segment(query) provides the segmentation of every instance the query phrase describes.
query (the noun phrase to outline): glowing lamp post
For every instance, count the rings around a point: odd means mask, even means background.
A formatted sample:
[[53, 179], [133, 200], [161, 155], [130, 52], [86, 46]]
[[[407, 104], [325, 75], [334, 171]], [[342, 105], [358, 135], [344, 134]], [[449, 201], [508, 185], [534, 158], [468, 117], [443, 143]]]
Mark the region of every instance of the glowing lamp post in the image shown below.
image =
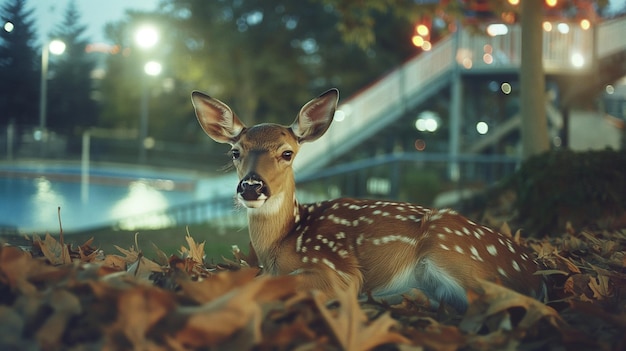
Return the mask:
[[66, 44], [59, 40], [52, 40], [44, 45], [42, 48], [42, 66], [40, 86], [39, 127], [39, 132], [43, 134], [46, 128], [47, 100], [47, 86], [48, 72], [49, 54], [60, 55], [66, 50]]
[[[147, 77], [143, 76], [141, 80], [142, 87], [142, 93], [140, 105], [139, 147], [139, 163], [145, 163], [146, 159], [146, 149], [148, 146], [148, 127], [149, 111], [148, 107], [149, 97], [149, 91], [147, 81]], [[159, 36], [158, 31], [153, 26], [146, 25], [139, 28], [135, 33], [135, 41], [138, 46], [143, 49], [146, 50], [153, 48], [159, 41]], [[148, 76], [156, 76], [160, 74], [162, 69], [161, 64], [155, 61], [147, 61], [144, 66], [144, 73]]]

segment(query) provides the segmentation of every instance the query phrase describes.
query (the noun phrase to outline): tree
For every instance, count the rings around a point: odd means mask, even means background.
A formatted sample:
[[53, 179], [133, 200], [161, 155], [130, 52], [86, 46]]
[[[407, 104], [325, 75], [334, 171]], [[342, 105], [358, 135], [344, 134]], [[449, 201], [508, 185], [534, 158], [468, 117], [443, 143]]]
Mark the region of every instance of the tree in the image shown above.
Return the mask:
[[[304, 1], [291, 4], [276, 0], [237, 0], [215, 1], [187, 0], [173, 1], [163, 1], [161, 10], [153, 13], [130, 13], [126, 20], [109, 26], [108, 35], [120, 48], [122, 54], [109, 56], [108, 71], [102, 89], [105, 100], [103, 118], [114, 125], [130, 127], [137, 121], [142, 62], [149, 57], [161, 59], [165, 70], [153, 83], [153, 91], [160, 96], [150, 102], [150, 133], [159, 137], [180, 141], [198, 138], [205, 139], [194, 118], [189, 101], [189, 93], [195, 89], [202, 90], [226, 102], [249, 124], [262, 120], [283, 123], [291, 123], [302, 103], [331, 87], [340, 87], [344, 99], [411, 55], [409, 26], [385, 14], [377, 14], [382, 29], [389, 34], [364, 51], [341, 40], [335, 30], [338, 20], [337, 14], [333, 9], [318, 2]], [[133, 29], [142, 22], [152, 22], [161, 28], [159, 44], [148, 56], [135, 47], [132, 38]]]
[[97, 119], [97, 105], [93, 98], [93, 82], [91, 74], [95, 67], [95, 62], [86, 51], [88, 39], [84, 37], [87, 26], [80, 24], [80, 16], [75, 1], [70, 1], [66, 9], [63, 21], [50, 34], [50, 38], [62, 40], [66, 45], [66, 49], [63, 55], [50, 61], [50, 71], [51, 79], [48, 92], [48, 126], [69, 132], [78, 127], [85, 127], [94, 125]]
[[5, 3], [1, 9], [0, 17], [3, 25], [8, 22], [12, 24], [0, 30], [0, 78], [0, 125], [7, 125], [13, 121], [18, 125], [22, 126], [36, 124], [38, 120], [38, 104], [32, 101], [38, 101], [39, 93], [39, 78], [40, 70], [38, 50], [34, 49], [36, 42], [33, 18], [33, 10], [26, 9], [26, 0], [12, 0]]

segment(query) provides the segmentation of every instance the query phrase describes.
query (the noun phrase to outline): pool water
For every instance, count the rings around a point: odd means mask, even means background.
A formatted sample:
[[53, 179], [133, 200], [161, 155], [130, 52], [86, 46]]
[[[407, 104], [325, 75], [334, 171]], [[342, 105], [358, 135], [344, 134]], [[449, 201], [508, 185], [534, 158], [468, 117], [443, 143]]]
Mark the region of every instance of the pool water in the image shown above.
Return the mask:
[[0, 228], [12, 228], [24, 233], [40, 233], [45, 232], [58, 233], [59, 229], [58, 207], [64, 232], [78, 231], [111, 224], [115, 221], [191, 202], [200, 198], [198, 187], [201, 178], [198, 174], [116, 166], [98, 167], [90, 167], [88, 180], [82, 177], [80, 165], [50, 165], [31, 164], [27, 165], [0, 165]]

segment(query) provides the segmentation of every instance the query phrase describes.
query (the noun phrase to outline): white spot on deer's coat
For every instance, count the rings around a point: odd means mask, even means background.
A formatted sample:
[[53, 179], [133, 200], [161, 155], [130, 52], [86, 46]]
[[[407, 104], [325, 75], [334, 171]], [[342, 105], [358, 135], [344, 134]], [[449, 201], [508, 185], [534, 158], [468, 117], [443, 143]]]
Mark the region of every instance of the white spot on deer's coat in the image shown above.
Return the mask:
[[505, 270], [500, 267], [497, 267], [497, 272], [504, 277], [508, 277], [508, 276]]
[[357, 245], [361, 245], [363, 243], [364, 239], [364, 234], [360, 234], [357, 238], [356, 243]]
[[455, 244], [454, 250], [458, 252], [459, 253], [463, 254], [464, 252], [464, 251], [460, 246], [456, 245]]
[[514, 259], [512, 262], [512, 266], [516, 271], [521, 272], [521, 270], [519, 265]]
[[478, 251], [474, 246], [470, 246], [470, 252], [472, 255], [472, 256], [476, 258], [476, 260], [480, 261], [482, 262], [483, 260], [481, 256], [479, 255]]
[[344, 258], [348, 256], [349, 254], [349, 252], [347, 250], [343, 249], [339, 251], [339, 253], [340, 257]]
[[302, 258], [302, 262], [305, 263], [306, 263], [310, 260], [309, 259], [307, 256], [303, 256]]
[[374, 220], [370, 218], [364, 216], [360, 216], [362, 217], [359, 217], [359, 221], [364, 222], [368, 224], [373, 224], [374, 222]]
[[314, 258], [311, 259], [311, 262], [314, 263], [318, 263], [319, 259], [314, 257]]
[[441, 233], [440, 233], [436, 235], [439, 237], [437, 238], [444, 240], [446, 239], [446, 235]]
[[486, 248], [487, 252], [493, 256], [497, 256], [498, 252], [497, 251], [497, 247], [496, 249], [495, 245], [487, 245]]
[[453, 232], [450, 228], [446, 227], [443, 227], [443, 230], [448, 233], [452, 233]]
[[463, 236], [463, 233], [460, 231], [459, 230], [455, 230], [454, 233], [455, 234], [459, 236]]
[[462, 229], [463, 231], [466, 235], [470, 235], [470, 232], [468, 228], [467, 227], [463, 227]]
[[444, 250], [450, 251], [448, 250], [450, 250], [449, 247], [443, 244], [438, 245]]
[[387, 244], [387, 243], [399, 241], [416, 247], [417, 241], [415, 238], [408, 237], [400, 235], [387, 235], [389, 236], [385, 236], [380, 239], [383, 244]]
[[319, 251], [320, 250], [320, 246], [319, 245], [315, 245], [317, 246], [314, 246], [314, 250]]
[[305, 233], [301, 233], [297, 238], [296, 245], [296, 252], [300, 252], [302, 248], [302, 244], [303, 234]]
[[332, 269], [335, 270], [336, 270], [336, 268], [334, 264], [332, 262], [325, 258], [322, 258], [322, 262]]
[[346, 234], [344, 232], [340, 232], [335, 235], [338, 240], [344, 239], [346, 238]]
[[512, 242], [508, 241], [507, 242], [507, 246], [509, 250], [511, 253], [515, 253], [515, 249], [512, 245]]

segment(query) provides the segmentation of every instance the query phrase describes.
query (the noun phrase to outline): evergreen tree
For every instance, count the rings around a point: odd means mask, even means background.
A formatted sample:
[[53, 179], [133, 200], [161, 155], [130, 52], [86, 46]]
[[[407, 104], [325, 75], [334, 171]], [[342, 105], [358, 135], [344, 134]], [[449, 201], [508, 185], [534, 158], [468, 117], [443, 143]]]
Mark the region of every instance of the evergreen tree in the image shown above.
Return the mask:
[[50, 57], [50, 75], [51, 79], [48, 86], [48, 126], [53, 129], [69, 132], [78, 127], [84, 127], [94, 125], [97, 119], [97, 105], [93, 98], [93, 82], [91, 74], [95, 67], [95, 60], [85, 51], [89, 41], [84, 36], [87, 26], [80, 23], [80, 16], [75, 1], [70, 1], [64, 15], [64, 19], [51, 33], [51, 39], [60, 39], [66, 44], [66, 49], [62, 56]]
[[12, 121], [21, 126], [30, 125], [36, 125], [38, 121], [39, 81], [40, 77], [40, 55], [36, 48], [36, 36], [32, 16], [34, 11], [26, 9], [26, 0], [9, 0], [0, 9], [0, 19], [3, 26], [9, 21], [13, 27], [5, 26], [0, 32], [0, 126], [5, 126]]

